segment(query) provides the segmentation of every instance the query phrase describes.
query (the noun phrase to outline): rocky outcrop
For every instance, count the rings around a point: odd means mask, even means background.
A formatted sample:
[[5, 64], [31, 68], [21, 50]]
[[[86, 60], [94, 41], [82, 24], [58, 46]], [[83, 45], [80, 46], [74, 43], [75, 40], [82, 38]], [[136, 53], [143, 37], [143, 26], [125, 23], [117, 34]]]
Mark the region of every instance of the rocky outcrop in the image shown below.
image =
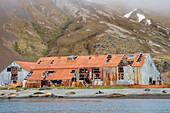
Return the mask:
[[107, 98], [113, 98], [126, 96], [126, 95], [115, 93], [114, 94], [108, 95]]
[[64, 95], [68, 95], [66, 96], [77, 94], [74, 92], [69, 92]]

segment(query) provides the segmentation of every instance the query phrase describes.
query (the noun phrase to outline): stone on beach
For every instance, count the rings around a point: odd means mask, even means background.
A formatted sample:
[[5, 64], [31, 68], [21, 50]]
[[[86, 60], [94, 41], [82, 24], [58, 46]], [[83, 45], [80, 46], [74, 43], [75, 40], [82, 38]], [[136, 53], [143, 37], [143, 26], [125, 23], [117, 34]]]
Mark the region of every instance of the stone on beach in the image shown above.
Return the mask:
[[50, 97], [54, 96], [53, 93], [47, 93], [43, 95], [41, 96], [43, 97]]
[[15, 93], [11, 93], [7, 95], [10, 97], [8, 98], [12, 98], [18, 96], [16, 95], [20, 95]]
[[99, 91], [94, 94], [104, 94], [104, 92], [100, 91]]
[[64, 95], [69, 95], [67, 96], [72, 95], [77, 94], [74, 92], [69, 92]]
[[111, 98], [120, 97], [127, 96], [125, 95], [116, 93], [114, 94], [108, 95], [107, 98]]

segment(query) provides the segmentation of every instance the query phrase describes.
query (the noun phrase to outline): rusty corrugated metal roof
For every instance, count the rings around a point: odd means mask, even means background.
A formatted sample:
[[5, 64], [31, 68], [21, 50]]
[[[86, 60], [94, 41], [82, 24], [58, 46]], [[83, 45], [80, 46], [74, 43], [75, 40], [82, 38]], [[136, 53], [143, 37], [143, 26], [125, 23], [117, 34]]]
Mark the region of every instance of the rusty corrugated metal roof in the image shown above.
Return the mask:
[[[108, 63], [106, 63], [106, 62], [108, 55], [102, 55], [94, 56], [96, 55], [92, 55], [90, 56], [79, 56], [73, 61], [70, 60], [66, 61], [66, 57], [67, 58], [70, 56], [64, 57], [43, 57], [38, 60], [34, 68], [32, 69], [72, 69], [76, 68], [89, 67], [89, 68], [92, 67], [117, 67], [124, 55], [111, 55], [112, 57]], [[50, 63], [54, 60], [53, 64], [51, 66]], [[39, 65], [38, 63], [41, 61], [41, 62]]]
[[[49, 76], [44, 80], [68, 80], [72, 79], [75, 74], [77, 71], [77, 69], [61, 69], [57, 70], [54, 74], [49, 74]], [[75, 70], [75, 72], [71, 74], [70, 72], [73, 70]]]
[[31, 76], [29, 76], [31, 77], [27, 79], [30, 80], [43, 80], [44, 76], [43, 78], [42, 75], [45, 71], [46, 73], [46, 70], [34, 70]]
[[36, 63], [32, 62], [26, 62], [18, 61], [14, 61], [24, 69], [29, 72], [32, 70], [30, 69], [34, 67]]

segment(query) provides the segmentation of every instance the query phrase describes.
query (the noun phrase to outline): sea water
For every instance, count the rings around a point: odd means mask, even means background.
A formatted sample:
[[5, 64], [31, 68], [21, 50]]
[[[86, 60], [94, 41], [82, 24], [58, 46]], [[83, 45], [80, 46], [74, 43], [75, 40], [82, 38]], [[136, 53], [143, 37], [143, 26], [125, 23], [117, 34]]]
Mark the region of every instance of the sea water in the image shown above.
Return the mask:
[[0, 112], [3, 113], [170, 113], [170, 99], [13, 99], [7, 100], [0, 100]]

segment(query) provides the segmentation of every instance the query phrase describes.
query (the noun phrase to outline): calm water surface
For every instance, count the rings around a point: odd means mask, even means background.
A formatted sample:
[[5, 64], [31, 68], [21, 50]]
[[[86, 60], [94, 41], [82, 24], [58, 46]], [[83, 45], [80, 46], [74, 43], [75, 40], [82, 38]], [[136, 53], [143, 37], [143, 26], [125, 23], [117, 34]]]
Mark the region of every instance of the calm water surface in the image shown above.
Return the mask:
[[170, 113], [170, 99], [19, 99], [21, 100], [15, 99], [17, 100], [14, 99], [10, 100], [0, 100], [0, 112], [6, 113], [15, 112], [20, 113], [24, 112], [28, 113], [32, 112], [35, 113], [39, 112], [48, 113], [90, 113], [88, 112], [97, 113]]

